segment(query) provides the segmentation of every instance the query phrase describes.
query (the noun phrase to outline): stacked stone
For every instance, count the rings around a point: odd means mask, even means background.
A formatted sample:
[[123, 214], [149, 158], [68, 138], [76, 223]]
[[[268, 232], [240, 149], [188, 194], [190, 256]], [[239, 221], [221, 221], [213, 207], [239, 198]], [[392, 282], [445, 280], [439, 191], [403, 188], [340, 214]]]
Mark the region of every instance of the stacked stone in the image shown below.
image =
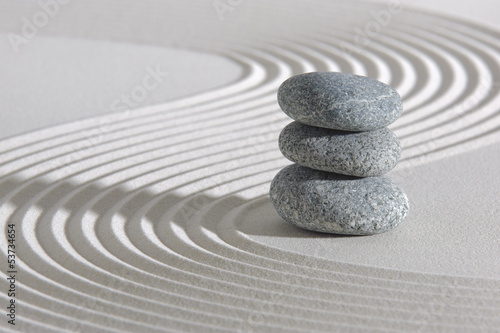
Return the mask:
[[386, 127], [402, 115], [402, 103], [399, 95], [393, 88], [376, 80], [351, 74], [330, 72], [316, 72], [294, 76], [284, 82], [278, 90], [278, 102], [283, 112], [295, 120], [281, 131], [279, 142], [279, 147], [284, 156], [296, 164], [283, 168], [271, 182], [270, 197], [279, 215], [292, 224], [305, 229], [328, 233], [362, 235], [381, 233], [391, 230], [403, 221], [409, 209], [408, 199], [402, 188], [384, 174], [396, 166], [401, 154], [400, 142], [394, 133]]

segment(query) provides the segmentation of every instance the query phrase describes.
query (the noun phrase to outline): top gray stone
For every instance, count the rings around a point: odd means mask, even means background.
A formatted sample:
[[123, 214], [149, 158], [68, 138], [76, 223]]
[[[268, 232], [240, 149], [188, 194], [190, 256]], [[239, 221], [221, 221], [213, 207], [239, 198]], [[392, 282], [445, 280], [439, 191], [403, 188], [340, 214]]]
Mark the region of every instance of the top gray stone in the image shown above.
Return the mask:
[[278, 91], [278, 102], [284, 113], [297, 121], [308, 125], [339, 130], [354, 131], [367, 131], [381, 128], [386, 126], [398, 119], [402, 112], [402, 104], [399, 94], [392, 87], [371, 78], [346, 73], [328, 72], [312, 72], [292, 77], [283, 82]]

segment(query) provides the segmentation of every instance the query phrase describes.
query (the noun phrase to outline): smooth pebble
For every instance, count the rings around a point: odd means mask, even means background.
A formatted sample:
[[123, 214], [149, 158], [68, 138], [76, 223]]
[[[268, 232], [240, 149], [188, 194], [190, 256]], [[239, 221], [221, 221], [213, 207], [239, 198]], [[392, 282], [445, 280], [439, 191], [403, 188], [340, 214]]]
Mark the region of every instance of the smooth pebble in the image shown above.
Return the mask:
[[393, 132], [387, 128], [364, 132], [347, 132], [310, 126], [297, 122], [292, 122], [283, 129], [279, 138], [279, 147], [283, 155], [290, 160], [300, 165], [320, 170], [361, 177], [378, 176], [387, 172], [396, 166], [401, 154], [401, 148], [399, 140]]
[[320, 232], [353, 235], [366, 235], [386, 232], [398, 226], [405, 218], [409, 210], [409, 204], [405, 192], [393, 181], [385, 176], [377, 177], [360, 178], [315, 170], [294, 164], [283, 169], [276, 175], [271, 184], [270, 193], [271, 200], [279, 215], [284, 219], [297, 227]]
[[346, 73], [330, 72], [314, 72], [294, 76], [283, 82], [278, 91], [278, 102], [283, 112], [295, 120], [313, 126], [349, 131], [367, 131], [381, 128], [386, 126], [398, 119], [402, 112], [402, 103], [399, 94], [391, 87], [379, 81], [366, 77]]

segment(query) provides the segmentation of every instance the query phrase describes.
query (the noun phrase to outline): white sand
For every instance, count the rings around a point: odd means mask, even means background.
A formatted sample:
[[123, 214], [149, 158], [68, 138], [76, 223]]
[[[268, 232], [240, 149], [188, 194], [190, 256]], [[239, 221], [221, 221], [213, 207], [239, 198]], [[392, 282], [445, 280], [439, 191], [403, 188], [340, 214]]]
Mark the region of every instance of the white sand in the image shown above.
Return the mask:
[[[0, 226], [16, 223], [18, 312], [15, 330], [27, 331], [195, 331], [401, 331], [494, 331], [499, 325], [500, 266], [498, 260], [499, 182], [500, 99], [496, 82], [500, 82], [500, 33], [463, 21], [405, 8], [358, 54], [343, 54], [342, 43], [356, 44], [354, 28], [364, 28], [374, 20], [369, 11], [385, 10], [387, 6], [351, 2], [235, 2], [221, 21], [211, 2], [103, 1], [69, 2], [16, 55], [2, 38], [1, 90], [0, 193]], [[275, 89], [288, 76], [314, 70], [335, 70], [367, 75], [389, 83], [402, 94], [406, 112], [391, 128], [399, 135], [405, 151], [401, 163], [389, 174], [409, 192], [411, 211], [405, 223], [390, 233], [367, 237], [339, 237], [308, 232], [288, 226], [273, 210], [266, 194], [272, 177], [289, 162], [280, 155], [277, 145], [279, 130], [291, 120], [279, 111]], [[132, 109], [109, 114], [110, 103], [144, 85], [147, 68], [159, 64], [169, 72], [169, 76]], [[20, 30], [20, 18], [41, 10], [37, 2], [2, 2], [0, 29], [4, 34]], [[8, 304], [6, 276], [0, 280], [0, 303]], [[7, 245], [5, 235], [0, 238], [0, 255], [5, 263]], [[11, 328], [4, 319], [0, 323], [3, 331]]]

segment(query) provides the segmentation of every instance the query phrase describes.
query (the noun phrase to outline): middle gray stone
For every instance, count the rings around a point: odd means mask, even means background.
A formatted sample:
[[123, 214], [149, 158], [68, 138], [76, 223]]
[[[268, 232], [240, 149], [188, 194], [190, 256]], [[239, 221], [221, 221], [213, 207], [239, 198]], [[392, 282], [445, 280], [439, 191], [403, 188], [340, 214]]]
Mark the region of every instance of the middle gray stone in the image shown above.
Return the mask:
[[401, 154], [401, 148], [399, 140], [393, 132], [386, 128], [365, 132], [347, 132], [310, 126], [297, 122], [292, 122], [283, 129], [279, 138], [279, 147], [283, 155], [290, 160], [302, 166], [308, 167], [313, 169], [360, 177], [379, 176], [391, 170], [397, 163]]

